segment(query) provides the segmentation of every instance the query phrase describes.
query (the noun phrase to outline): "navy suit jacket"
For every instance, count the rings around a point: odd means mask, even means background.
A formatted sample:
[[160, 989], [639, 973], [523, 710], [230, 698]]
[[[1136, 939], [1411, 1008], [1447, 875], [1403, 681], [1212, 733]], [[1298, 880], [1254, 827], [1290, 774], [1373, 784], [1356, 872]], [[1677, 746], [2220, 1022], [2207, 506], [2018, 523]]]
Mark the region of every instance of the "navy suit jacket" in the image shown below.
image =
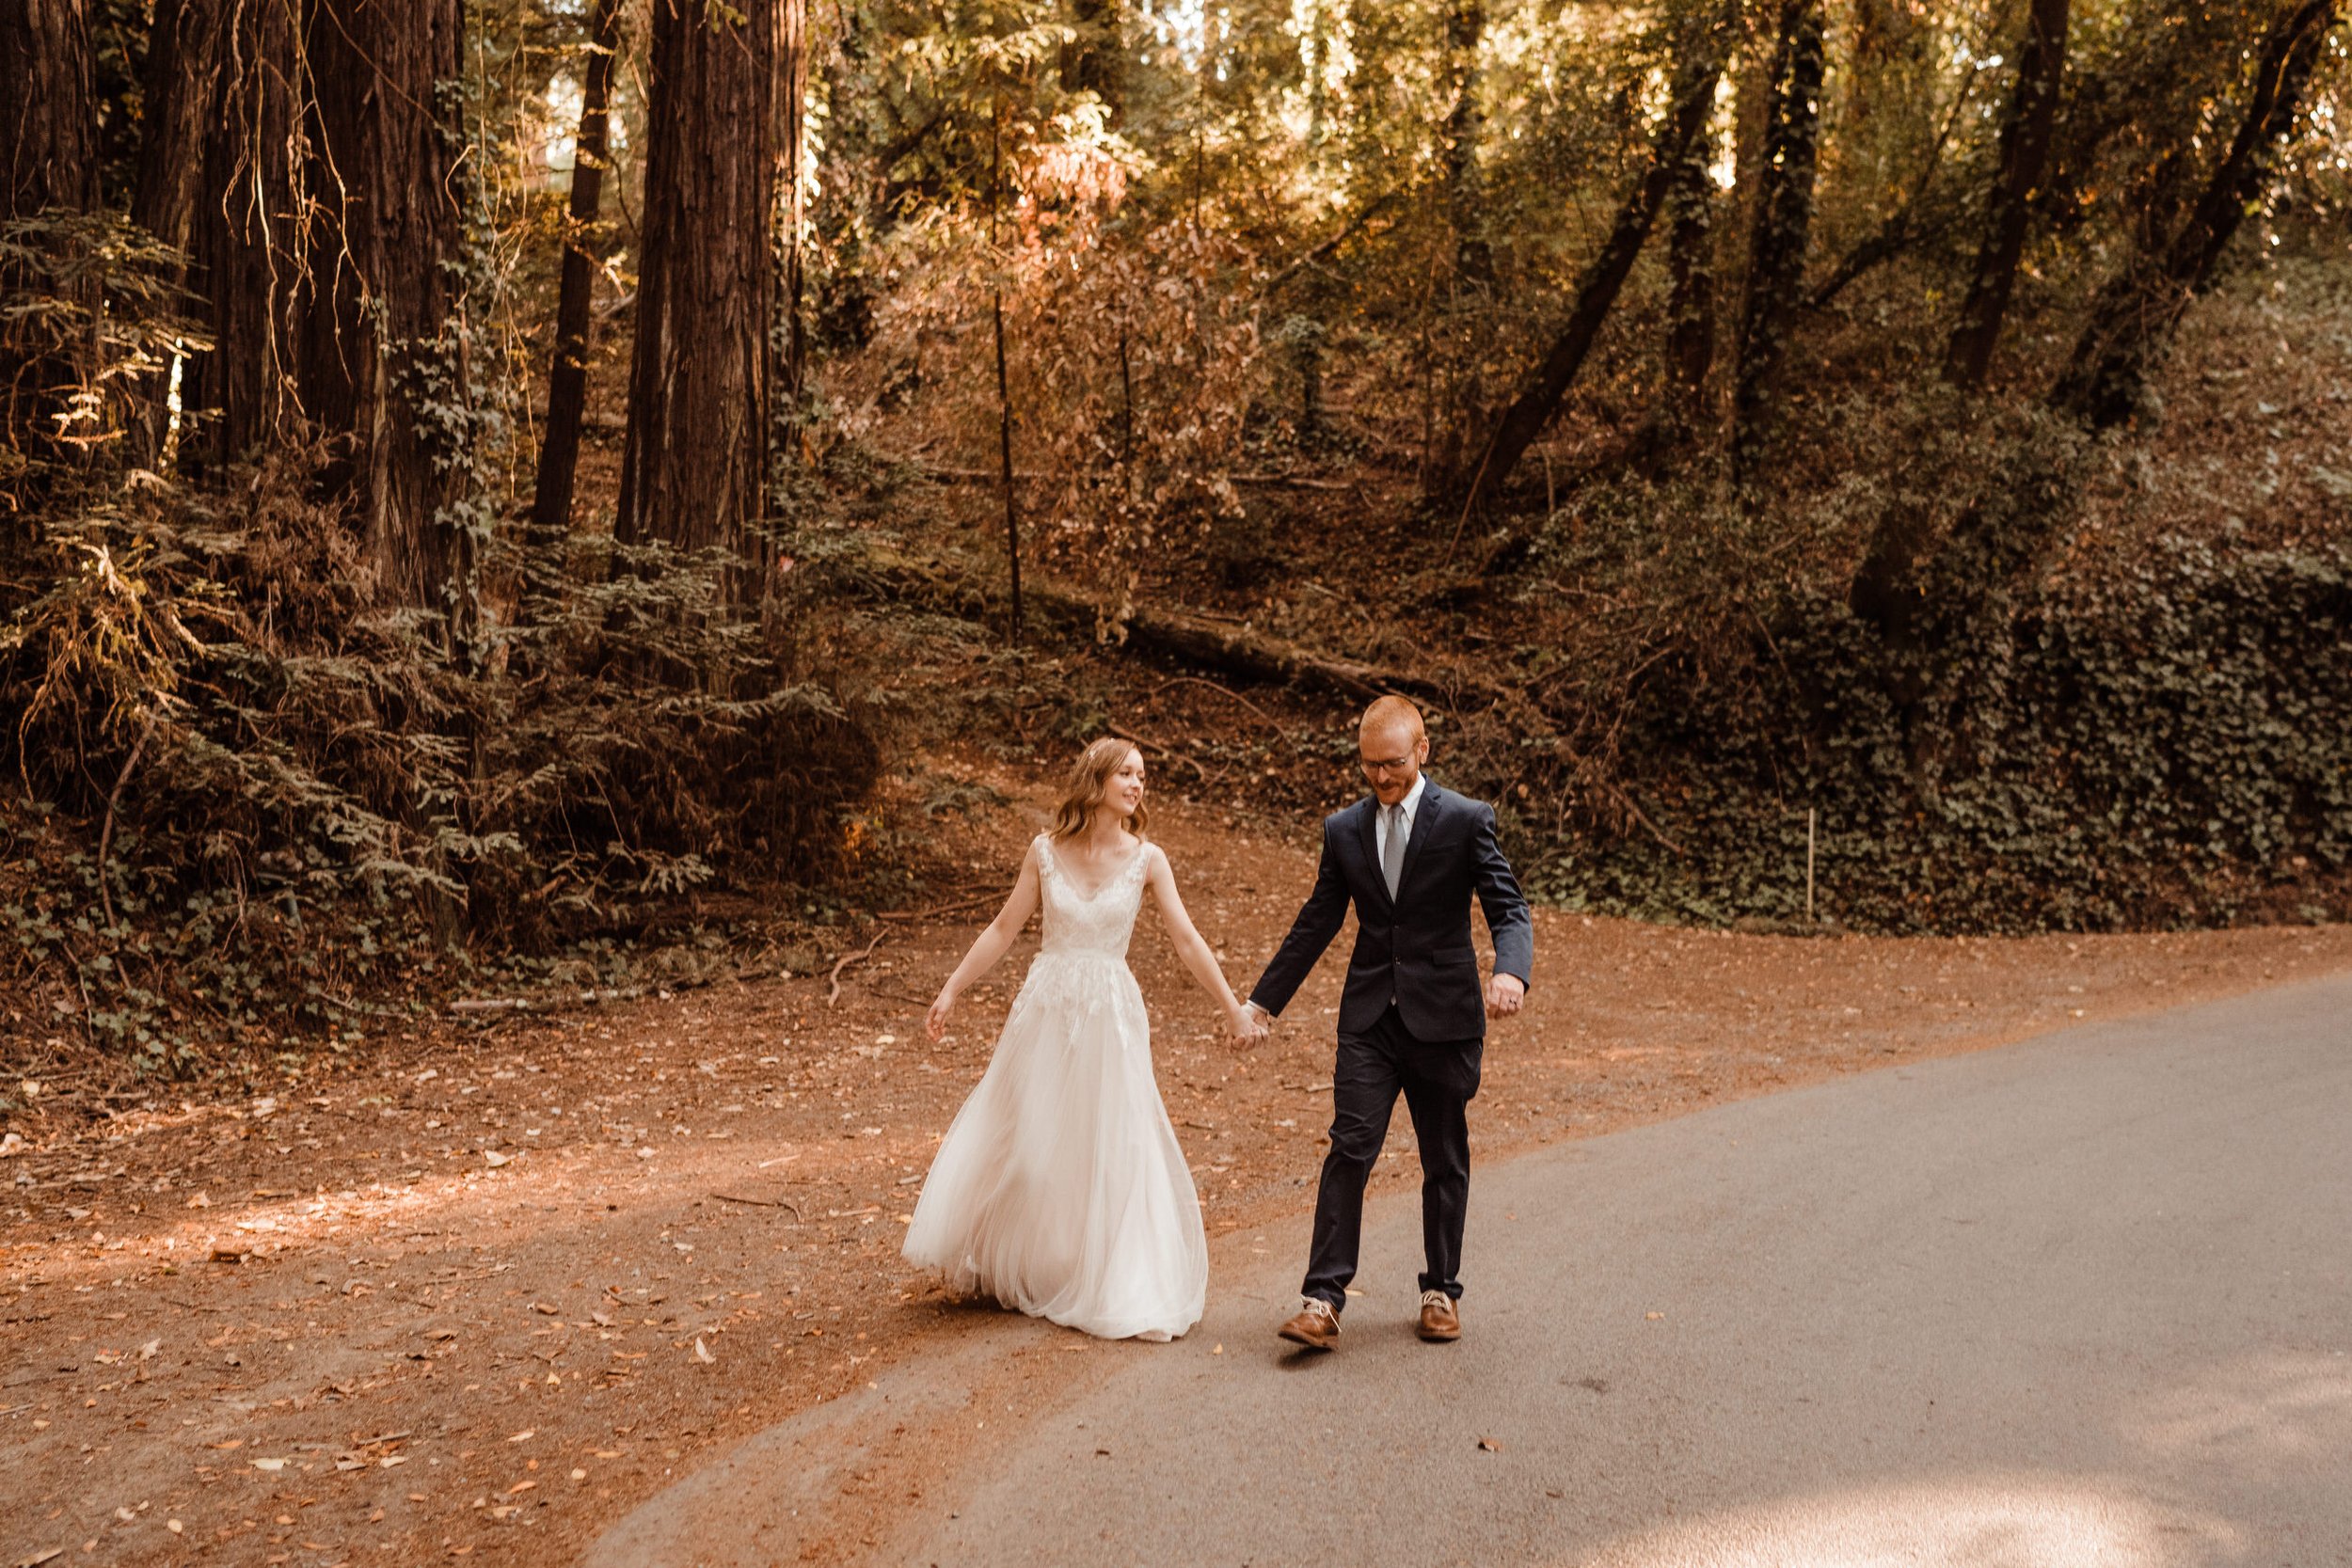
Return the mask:
[[1532, 917], [1498, 842], [1493, 808], [1446, 790], [1430, 781], [1415, 815], [1394, 900], [1380, 869], [1376, 833], [1377, 800], [1369, 797], [1326, 817], [1316, 883], [1249, 999], [1279, 1016], [1341, 928], [1352, 900], [1359, 922], [1338, 1017], [1340, 1033], [1359, 1034], [1371, 1030], [1394, 997], [1406, 1030], [1423, 1042], [1475, 1041], [1485, 1034], [1486, 1014], [1469, 916], [1473, 895], [1481, 906], [1495, 946], [1496, 970], [1528, 982], [1533, 961]]

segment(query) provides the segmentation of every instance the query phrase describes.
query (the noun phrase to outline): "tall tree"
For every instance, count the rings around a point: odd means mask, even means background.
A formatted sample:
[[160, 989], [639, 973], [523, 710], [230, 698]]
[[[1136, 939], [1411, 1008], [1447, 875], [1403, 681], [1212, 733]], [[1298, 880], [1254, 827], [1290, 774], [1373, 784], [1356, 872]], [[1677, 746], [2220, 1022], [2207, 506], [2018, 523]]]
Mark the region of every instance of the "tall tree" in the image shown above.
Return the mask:
[[754, 0], [740, 10], [687, 0], [651, 0], [650, 75], [637, 306], [628, 418], [615, 531], [622, 543], [662, 541], [687, 547], [744, 546], [763, 506], [771, 397], [770, 325], [773, 318], [774, 275], [770, 242], [774, 216], [778, 0]]
[[596, 259], [592, 252], [600, 240], [601, 192], [609, 158], [609, 107], [621, 32], [622, 0], [596, 0], [591, 19], [564, 233], [547, 418], [538, 457], [531, 525], [543, 540], [557, 538], [569, 530], [586, 392]]
[[390, 603], [437, 608], [462, 565], [468, 540], [444, 511], [463, 485], [458, 460], [469, 433], [442, 425], [464, 397], [463, 341], [452, 321], [461, 302], [462, 213], [457, 200], [460, 138], [454, 116], [443, 103], [463, 74], [462, 0], [307, 0], [303, 51], [313, 90], [307, 108], [310, 166], [304, 175], [312, 201], [306, 270], [297, 294], [295, 362], [305, 412], [331, 444], [330, 480], [345, 490], [380, 594]]
[[219, 65], [211, 37], [220, 19], [223, 0], [156, 0], [148, 38], [142, 82], [144, 132], [138, 150], [130, 215], [152, 235], [183, 251], [189, 246], [198, 205], [205, 119], [215, 106], [215, 80]]
[[1485, 120], [1480, 102], [1480, 58], [1486, 18], [1484, 0], [1446, 0], [1446, 70], [1451, 99], [1440, 148], [1448, 217], [1455, 242], [1455, 273], [1459, 282], [1483, 287], [1493, 281], [1492, 251], [1485, 235], [1484, 200], [1478, 162]]
[[1505, 485], [1521, 459], [1550, 420], [1581, 368], [1675, 182], [1678, 171], [1712, 112], [1716, 86], [1724, 69], [1730, 30], [1719, 18], [1701, 26], [1682, 49], [1676, 67], [1667, 111], [1656, 131], [1642, 178], [1623, 199], [1608, 239], [1581, 277], [1565, 325], [1497, 422], [1482, 458], [1469, 482], [1462, 513], [1465, 519]]
[[[92, 212], [98, 198], [97, 122], [90, 22], [86, 0], [8, 0], [0, 6], [0, 221], [78, 215]], [[15, 315], [0, 325], [0, 432], [11, 445], [49, 443], [60, 434], [61, 396], [82, 374], [71, 341], [94, 326], [98, 301], [88, 285], [62, 284], [87, 321], [74, 323], [62, 335], [39, 313]], [[33, 287], [54, 292], [61, 285], [37, 273], [10, 274], [0, 270], [0, 294]]]
[[806, 118], [809, 63], [806, 0], [781, 0], [780, 142], [779, 166], [786, 191], [780, 221], [784, 254], [782, 362], [776, 380], [785, 415], [784, 433], [788, 457], [800, 459], [808, 352], [804, 303], [804, 233], [807, 213], [803, 167], [805, 157]]
[[1715, 348], [1715, 188], [1709, 167], [1713, 148], [1704, 133], [1694, 137], [1676, 162], [1666, 201], [1669, 289], [1666, 353], [1668, 384], [1663, 433], [1685, 436], [1703, 421]]
[[[2291, 0], [2251, 49], [2254, 65], [2237, 131], [2202, 182], [2186, 219], [2166, 243], [2137, 249], [2101, 291], [2066, 370], [2048, 395], [2049, 407], [2094, 433], [2123, 423], [2143, 407], [2145, 376], [2196, 295], [2211, 285], [2219, 261], [2249, 211], [2260, 206], [2274, 177], [2278, 146], [2295, 128], [2328, 34], [2342, 18], [2344, 0]], [[1933, 551], [1916, 508], [1893, 508], [1883, 518], [1850, 590], [1851, 602], [1898, 653], [1933, 652], [1958, 645], [1994, 594], [2049, 555], [2074, 516], [2072, 476], [2038, 448], [2012, 454]], [[1899, 678], [1916, 682], [1923, 672], [1899, 659]]]
[[1733, 453], [1735, 471], [1746, 475], [1761, 456], [1776, 425], [1776, 385], [1797, 309], [1812, 219], [1819, 149], [1820, 105], [1825, 72], [1824, 24], [1821, 0], [1783, 0], [1770, 72], [1770, 95], [1752, 223], [1734, 401]]
[[1974, 391], [1984, 384], [2011, 295], [2030, 217], [2051, 148], [2065, 62], [2070, 0], [2031, 0], [2026, 36], [2019, 53], [2016, 80], [1999, 132], [1998, 164], [1988, 203], [1985, 230], [1967, 293], [1947, 342], [1944, 375], [1953, 384]]
[[[300, 407], [294, 378], [294, 284], [303, 269], [298, 215], [309, 209], [295, 150], [303, 140], [300, 32], [295, 0], [189, 0], [212, 12], [201, 56], [180, 73], [177, 89], [192, 93], [198, 135], [194, 190], [188, 201], [190, 281], [215, 348], [190, 360], [183, 389], [183, 405], [204, 417], [199, 440], [182, 449], [199, 469], [242, 457], [290, 431]], [[166, 189], [175, 171], [161, 166], [139, 198], [167, 224], [179, 198]], [[177, 112], [151, 123], [151, 132], [162, 135]]]
[[2253, 51], [2255, 62], [2245, 110], [2231, 144], [2207, 179], [2185, 219], [2161, 243], [2140, 246], [2097, 297], [2052, 403], [2099, 430], [2124, 422], [2140, 407], [2147, 371], [2169, 341], [2192, 299], [2210, 286], [2219, 261], [2249, 211], [2259, 205], [2273, 179], [2279, 144], [2294, 130], [2328, 36], [2344, 16], [2344, 0], [2293, 0], [2278, 15]]

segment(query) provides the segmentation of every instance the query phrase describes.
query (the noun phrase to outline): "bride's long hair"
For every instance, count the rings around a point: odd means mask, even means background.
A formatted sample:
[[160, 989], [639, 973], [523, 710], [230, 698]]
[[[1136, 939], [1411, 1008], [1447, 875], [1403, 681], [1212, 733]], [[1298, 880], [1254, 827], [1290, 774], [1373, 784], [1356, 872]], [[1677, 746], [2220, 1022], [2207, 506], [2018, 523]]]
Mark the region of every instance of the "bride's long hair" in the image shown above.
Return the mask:
[[[1132, 741], [1107, 735], [1091, 742], [1073, 763], [1061, 801], [1057, 808], [1051, 832], [1055, 841], [1065, 840], [1087, 832], [1104, 801], [1109, 782], [1131, 754], [1139, 754], [1139, 750]], [[1140, 800], [1124, 826], [1139, 839], [1147, 835], [1148, 811]]]

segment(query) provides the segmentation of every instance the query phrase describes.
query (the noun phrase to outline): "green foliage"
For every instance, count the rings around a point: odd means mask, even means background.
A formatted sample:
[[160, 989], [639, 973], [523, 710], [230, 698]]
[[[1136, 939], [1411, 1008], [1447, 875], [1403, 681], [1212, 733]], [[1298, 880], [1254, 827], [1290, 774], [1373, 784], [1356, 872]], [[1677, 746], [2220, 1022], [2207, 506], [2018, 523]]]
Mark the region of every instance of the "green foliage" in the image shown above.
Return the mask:
[[151, 485], [58, 508], [9, 560], [10, 616], [0, 641], [0, 712], [8, 718], [7, 767], [23, 786], [4, 814], [11, 846], [0, 883], [19, 975], [41, 981], [89, 1034], [149, 1069], [192, 1069], [210, 1048], [293, 1034], [350, 1037], [395, 982], [413, 992], [449, 966], [459, 936], [483, 957], [643, 930], [688, 890], [730, 873], [759, 880], [822, 879], [847, 851], [843, 809], [864, 799], [879, 766], [875, 742], [830, 689], [799, 677], [792, 634], [714, 614], [732, 559], [636, 549], [615, 562], [587, 546], [532, 565], [519, 620], [486, 629], [470, 665], [434, 615], [371, 609], [339, 514], [303, 498], [307, 464], [290, 452], [209, 500]]
[[1905, 722], [1880, 678], [1883, 650], [1837, 601], [1801, 596], [1774, 619], [1773, 646], [1745, 680], [1695, 684], [1678, 670], [1645, 687], [1628, 716], [1623, 785], [1673, 846], [1636, 827], [1553, 852], [1530, 878], [1540, 893], [1570, 902], [1686, 921], [1804, 915], [1806, 809], [1818, 811], [1820, 912], [1859, 928], [1898, 932], [2106, 929], [2344, 916], [2352, 903], [2352, 557], [2343, 551], [2234, 548], [2172, 538], [2138, 561], [2057, 582], [1956, 673], [1957, 702], [1927, 733]]

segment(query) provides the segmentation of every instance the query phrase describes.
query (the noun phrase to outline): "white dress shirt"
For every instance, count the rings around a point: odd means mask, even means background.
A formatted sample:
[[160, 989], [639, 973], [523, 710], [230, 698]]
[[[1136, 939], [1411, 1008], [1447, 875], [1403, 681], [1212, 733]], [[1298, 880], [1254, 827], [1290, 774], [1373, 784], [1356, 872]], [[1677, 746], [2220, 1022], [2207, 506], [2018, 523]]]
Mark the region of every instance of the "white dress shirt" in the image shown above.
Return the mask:
[[[1415, 784], [1401, 803], [1404, 834], [1408, 845], [1417, 810], [1427, 785], [1426, 774], [1417, 775]], [[1379, 805], [1375, 798], [1375, 865], [1385, 864], [1388, 849], [1391, 818], [1389, 808]]]

